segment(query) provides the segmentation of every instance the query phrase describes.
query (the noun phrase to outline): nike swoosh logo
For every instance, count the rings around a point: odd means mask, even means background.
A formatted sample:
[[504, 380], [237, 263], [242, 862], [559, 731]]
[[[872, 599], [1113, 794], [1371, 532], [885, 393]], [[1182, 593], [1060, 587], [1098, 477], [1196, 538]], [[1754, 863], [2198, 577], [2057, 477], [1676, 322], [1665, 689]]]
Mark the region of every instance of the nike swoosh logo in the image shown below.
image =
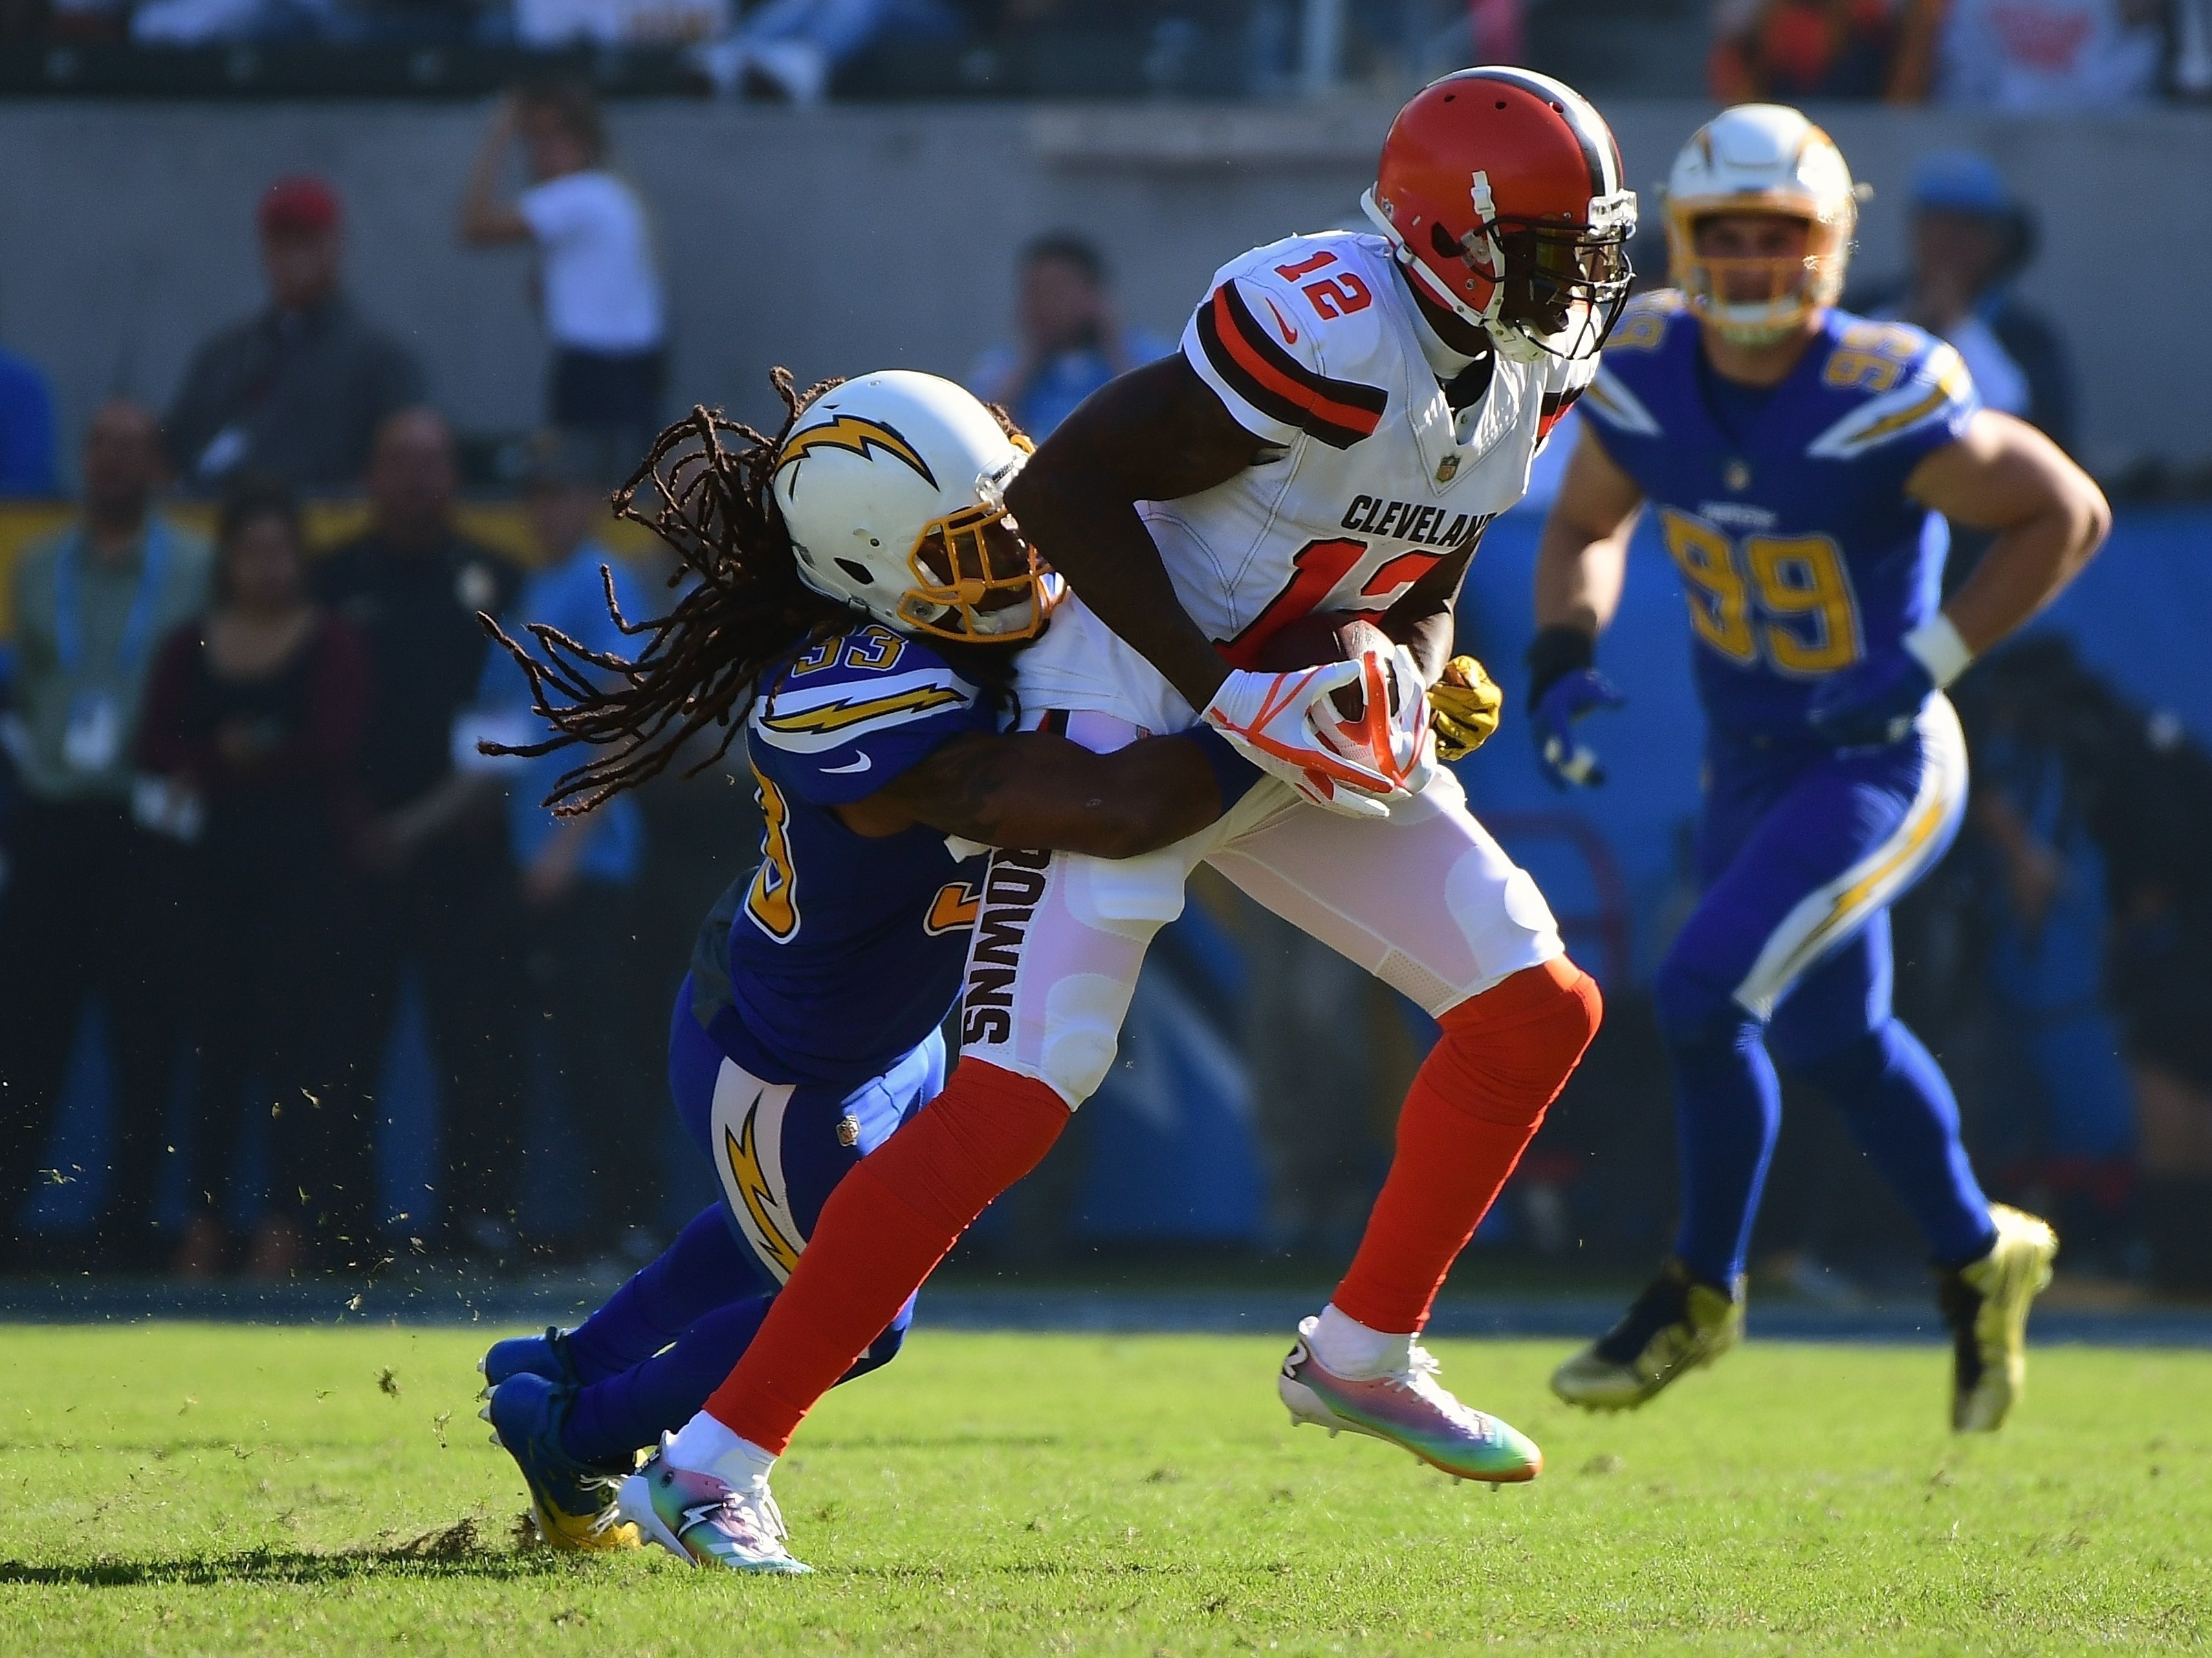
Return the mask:
[[1274, 316], [1279, 329], [1286, 343], [1295, 344], [1299, 337], [1298, 331], [1286, 321], [1274, 305], [1271, 298], [1267, 302], [1271, 312]]
[[860, 773], [869, 769], [872, 763], [871, 757], [866, 754], [860, 754], [853, 762], [836, 767], [823, 767], [820, 768], [823, 774], [842, 774]]

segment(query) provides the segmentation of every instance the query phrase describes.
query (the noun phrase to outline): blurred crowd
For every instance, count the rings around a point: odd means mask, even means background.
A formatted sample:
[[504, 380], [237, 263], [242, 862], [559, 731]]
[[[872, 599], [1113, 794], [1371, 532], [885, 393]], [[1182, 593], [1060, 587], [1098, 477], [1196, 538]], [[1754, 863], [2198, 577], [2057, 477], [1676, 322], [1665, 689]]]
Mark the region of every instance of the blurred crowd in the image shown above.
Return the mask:
[[[830, 93], [840, 72], [877, 47], [1018, 52], [1030, 39], [1125, 36], [1143, 43], [1146, 82], [1282, 94], [1315, 82], [1316, 50], [1327, 53], [1326, 80], [1427, 76], [1440, 61], [1519, 61], [1528, 43], [1617, 23], [1623, 9], [1602, 0], [0, 0], [0, 42], [125, 40], [155, 48], [242, 41], [555, 47], [640, 44], [682, 46], [698, 91], [810, 105]], [[1652, 0], [1650, 18], [1711, 45], [1707, 81], [1716, 100], [1869, 98], [2020, 110], [2098, 107], [2212, 92], [2212, 20], [2206, 0]], [[1229, 55], [1239, 60], [1225, 71], [1194, 76], [1183, 58]]]

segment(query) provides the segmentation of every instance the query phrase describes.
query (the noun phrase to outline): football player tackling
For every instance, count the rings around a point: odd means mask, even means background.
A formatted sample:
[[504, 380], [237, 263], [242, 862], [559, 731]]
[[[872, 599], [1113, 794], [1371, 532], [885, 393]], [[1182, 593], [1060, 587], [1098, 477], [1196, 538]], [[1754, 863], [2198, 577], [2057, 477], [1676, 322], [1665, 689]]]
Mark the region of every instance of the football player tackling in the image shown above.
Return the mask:
[[[1437, 82], [1399, 113], [1366, 205], [1376, 232], [1293, 236], [1225, 266], [1184, 333], [1181, 355], [1121, 377], [1080, 407], [1008, 488], [1008, 503], [1073, 591], [1018, 671], [1023, 715], [1103, 752], [1201, 717], [1272, 774], [1210, 828], [1157, 854], [1111, 863], [1072, 853], [1002, 852], [993, 857], [968, 967], [961, 1062], [939, 1098], [859, 1165], [825, 1204], [807, 1248], [744, 1360], [660, 1460], [740, 1483], [763, 1479], [800, 1420], [988, 1201], [1035, 1163], [1105, 1073], [1149, 939], [1182, 909], [1186, 876], [1200, 860], [1413, 999], [1443, 1026], [1400, 1115], [1395, 1157], [1350, 1271], [1322, 1314], [1304, 1321], [1278, 1384], [1294, 1419], [1380, 1436], [1458, 1476], [1500, 1482], [1533, 1478], [1542, 1457], [1524, 1435], [1445, 1392], [1418, 1339], [1435, 1292], [1591, 1039], [1600, 1015], [1595, 985], [1567, 959], [1543, 898], [1470, 814], [1457, 780], [1433, 767], [1427, 693], [1447, 671], [1455, 595], [1486, 524], [1521, 496], [1536, 447], [1583, 385], [1625, 295], [1635, 205], [1603, 120], [1569, 88], [1519, 70], [1474, 70]], [[1270, 672], [1323, 614], [1338, 623], [1345, 662]], [[1439, 707], [1481, 727], [1479, 687], [1439, 694]]]
[[[1979, 405], [1957, 353], [1912, 327], [1861, 320], [1837, 309], [1857, 199], [1844, 159], [1826, 136], [1792, 109], [1753, 105], [1728, 110], [1694, 136], [1673, 167], [1666, 203], [1674, 290], [1639, 298], [1621, 322], [1583, 406], [1590, 416], [1540, 544], [1531, 690], [1540, 758], [1563, 784], [1601, 780], [1574, 721], [1620, 699], [1594, 667], [1593, 641], [1619, 604], [1630, 531], [1647, 500], [1685, 584], [1709, 736], [1698, 859], [1704, 895], [1662, 965], [1655, 987], [1676, 1095], [1685, 1207], [1672, 1260], [1616, 1327], [1553, 1376], [1560, 1397], [1592, 1408], [1633, 1407], [1734, 1345], [1742, 1327], [1744, 1259], [1779, 1119], [1776, 1060], [1821, 1088], [1925, 1233], [1954, 1341], [1954, 1428], [1994, 1430], [2021, 1392], [2027, 1305], [2049, 1277], [2057, 1240], [2042, 1221], [1984, 1199], [1960, 1141], [1956, 1105], [1939, 1066], [1893, 1012], [1889, 907], [1943, 853], [1966, 802], [1966, 755], [1943, 687], [2060, 592], [2102, 542], [2109, 511], [2096, 486], [2039, 432]], [[1997, 533], [1953, 598], [1938, 609], [1948, 520]]]
[[[556, 1547], [634, 1546], [638, 1533], [615, 1521], [613, 1487], [641, 1448], [692, 1416], [748, 1345], [807, 1243], [828, 1193], [942, 1085], [941, 1023], [956, 999], [983, 871], [948, 847], [947, 833], [979, 842], [1066, 847], [1109, 858], [1165, 846], [1209, 822], [1258, 777], [1215, 733], [1202, 730], [1097, 755], [1053, 734], [1001, 734], [1000, 719], [1018, 652], [1043, 630], [1058, 590], [1005, 513], [1000, 493], [1027, 456], [988, 410], [957, 386], [894, 371], [798, 394], [779, 376], [790, 417], [773, 440], [700, 413], [668, 431], [647, 464], [665, 502], [655, 525], [700, 578], [632, 661], [595, 656], [540, 626], [538, 658], [513, 645], [556, 732], [537, 753], [581, 741], [609, 749], [563, 779], [563, 793], [583, 806], [652, 775], [717, 722], [744, 732], [767, 823], [763, 860], [708, 915], [670, 1023], [669, 1074], [680, 1121], [717, 1175], [724, 1197], [578, 1329], [498, 1343], [484, 1358], [488, 1418], [522, 1470], [540, 1533]], [[656, 1542], [757, 1570], [794, 1570], [766, 1484], [731, 1491], [701, 1476], [666, 1471], [624, 1516]], [[858, 1375], [889, 1362], [912, 1315], [911, 1302], [889, 1310], [842, 1375]]]

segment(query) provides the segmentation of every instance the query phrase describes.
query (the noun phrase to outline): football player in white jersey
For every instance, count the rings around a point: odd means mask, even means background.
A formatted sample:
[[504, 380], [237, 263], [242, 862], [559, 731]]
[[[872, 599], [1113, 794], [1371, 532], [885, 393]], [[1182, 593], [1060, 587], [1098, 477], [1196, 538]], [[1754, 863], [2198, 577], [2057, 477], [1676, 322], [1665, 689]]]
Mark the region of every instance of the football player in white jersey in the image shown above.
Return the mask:
[[[1171, 358], [1123, 375], [1086, 402], [1006, 487], [1006, 505], [1073, 589], [1018, 680], [1024, 719], [1101, 750], [1203, 718], [1272, 774], [1212, 829], [1160, 853], [1117, 862], [1046, 852], [994, 853], [969, 958], [962, 1062], [940, 1097], [878, 1148], [825, 1205], [806, 1251], [749, 1351], [706, 1409], [726, 1435], [730, 1475], [763, 1473], [805, 1414], [988, 1201], [1033, 1164], [1106, 1072], [1148, 940], [1181, 910], [1188, 871], [1207, 860], [1259, 900], [1408, 994], [1443, 1027], [1401, 1112], [1393, 1165], [1351, 1271], [1320, 1316], [1304, 1321], [1279, 1387], [1295, 1418], [1383, 1437], [1456, 1476], [1499, 1482], [1534, 1478], [1542, 1456], [1526, 1436], [1446, 1393], [1417, 1339], [1436, 1291], [1594, 1035], [1601, 1009], [1595, 985], [1568, 960], [1542, 896], [1471, 816], [1456, 779], [1434, 767], [1428, 698], [1471, 739], [1494, 726], [1495, 698], [1464, 658], [1459, 689], [1444, 689], [1454, 597], [1486, 524], [1519, 498], [1536, 447], [1583, 385], [1626, 292], [1635, 204], [1603, 119], [1571, 88], [1519, 69], [1475, 69], [1427, 87], [1397, 117], [1365, 204], [1376, 231], [1292, 237], [1225, 266]], [[1346, 660], [1297, 670], [1314, 655], [1332, 630]]]

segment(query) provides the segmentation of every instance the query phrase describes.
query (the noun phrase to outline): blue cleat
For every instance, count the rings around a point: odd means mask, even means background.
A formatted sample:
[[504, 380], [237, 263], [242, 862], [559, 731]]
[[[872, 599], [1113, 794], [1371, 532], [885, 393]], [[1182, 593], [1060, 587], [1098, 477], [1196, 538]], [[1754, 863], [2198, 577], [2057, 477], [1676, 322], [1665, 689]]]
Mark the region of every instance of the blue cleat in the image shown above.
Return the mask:
[[479, 1360], [477, 1367], [488, 1392], [515, 1375], [532, 1374], [568, 1388], [583, 1385], [568, 1348], [568, 1331], [550, 1325], [542, 1335], [512, 1338], [495, 1342]]
[[574, 1391], [530, 1372], [520, 1372], [495, 1386], [479, 1416], [494, 1426], [494, 1438], [516, 1461], [529, 1492], [532, 1519], [546, 1546], [566, 1551], [595, 1552], [637, 1548], [641, 1543], [635, 1527], [623, 1522], [615, 1511], [616, 1489], [629, 1469], [629, 1465], [598, 1466], [573, 1458], [561, 1445], [560, 1433]]

